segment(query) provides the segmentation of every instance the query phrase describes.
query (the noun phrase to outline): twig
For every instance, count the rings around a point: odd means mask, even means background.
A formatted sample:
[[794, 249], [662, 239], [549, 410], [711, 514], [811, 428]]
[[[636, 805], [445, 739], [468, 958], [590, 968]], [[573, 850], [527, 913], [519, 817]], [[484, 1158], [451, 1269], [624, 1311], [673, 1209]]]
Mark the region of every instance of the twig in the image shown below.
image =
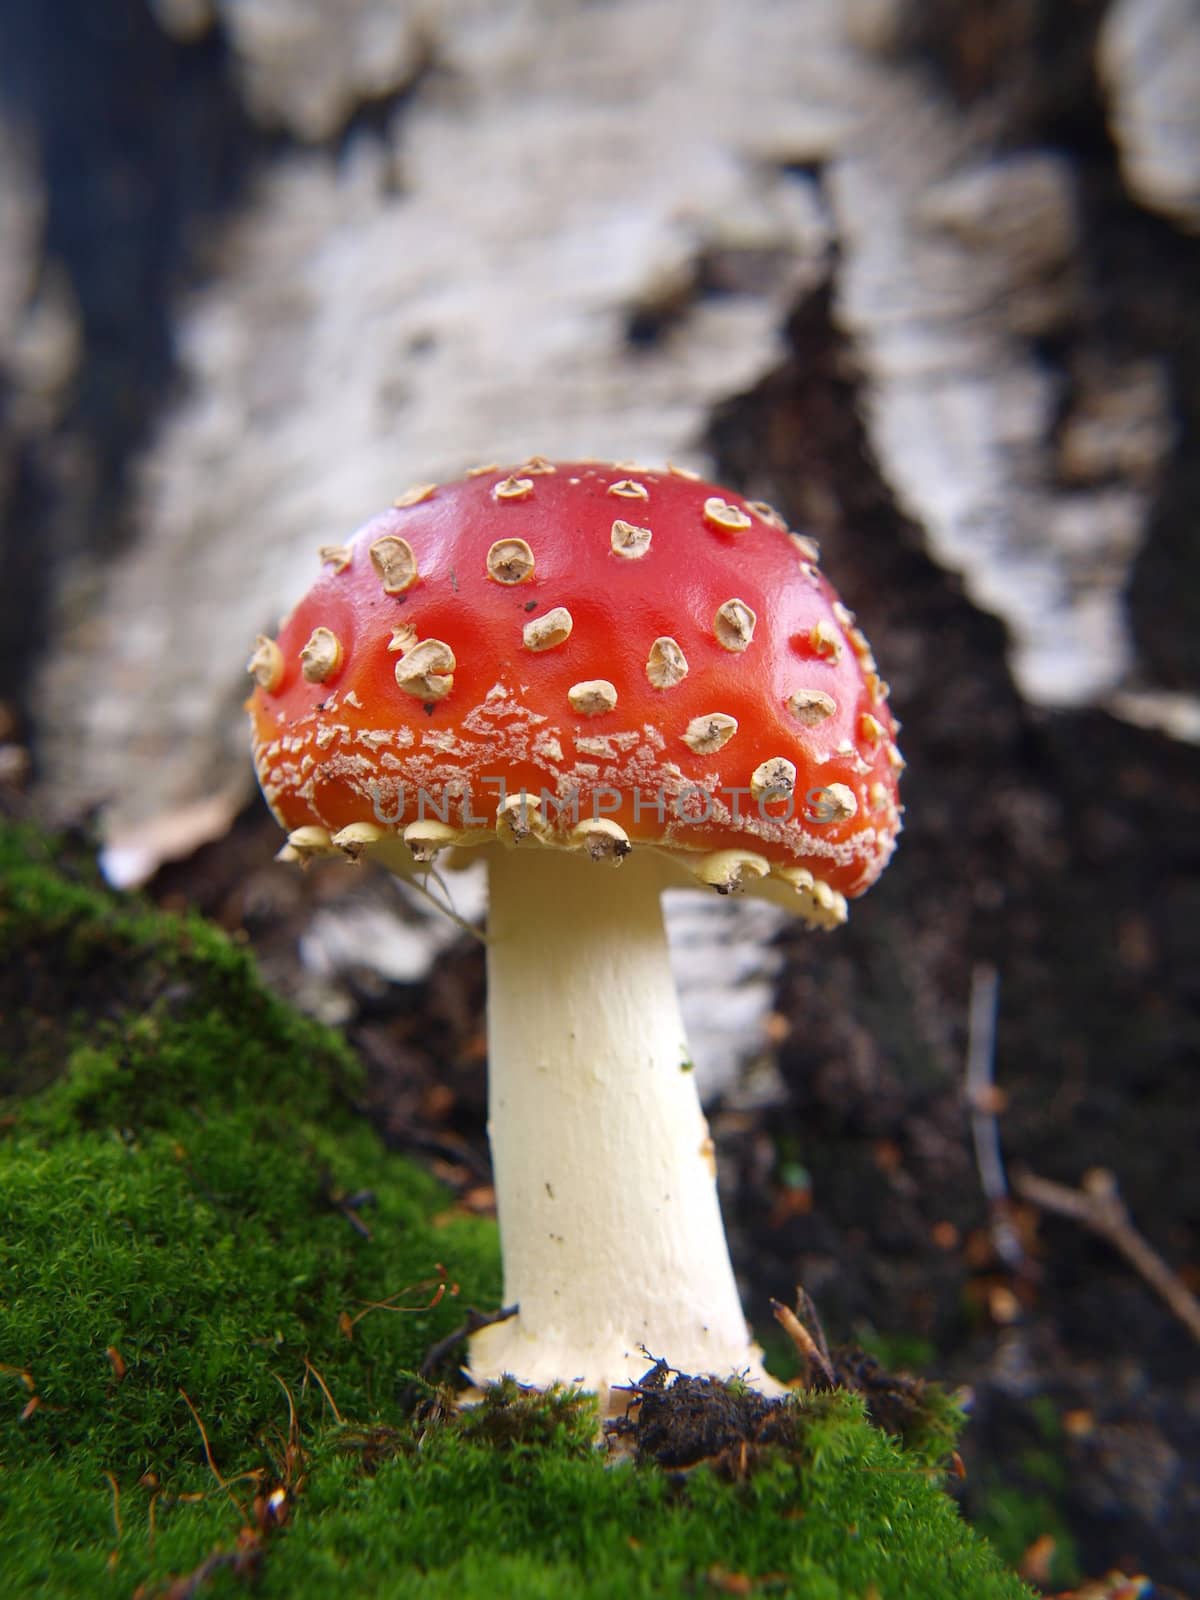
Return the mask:
[[[287, 1400], [289, 1413], [288, 1447], [298, 1444], [298, 1425], [294, 1401], [291, 1392], [286, 1383], [280, 1375], [272, 1371], [271, 1375], [279, 1385], [283, 1391]], [[307, 1358], [305, 1362], [307, 1368]]]
[[788, 1335], [805, 1365], [805, 1375], [815, 1365], [831, 1388], [837, 1387], [837, 1378], [828, 1356], [794, 1312], [780, 1302], [771, 1299], [770, 1303], [775, 1318]]
[[336, 1422], [343, 1425], [344, 1421], [326, 1383], [321, 1374], [305, 1356], [304, 1362], [307, 1373], [311, 1373], [321, 1390], [331, 1409]]
[[1173, 1269], [1134, 1226], [1120, 1193], [1113, 1173], [1099, 1167], [1085, 1173], [1079, 1190], [1025, 1172], [1014, 1177], [1014, 1186], [1021, 1197], [1040, 1209], [1071, 1218], [1107, 1240], [1160, 1296], [1191, 1333], [1200, 1342], [1200, 1302]]
[[111, 1486], [113, 1502], [112, 1513], [115, 1532], [118, 1544], [123, 1536], [123, 1531], [120, 1507], [120, 1490], [118, 1482], [114, 1474], [110, 1471], [105, 1471], [103, 1475], [107, 1478]]
[[968, 1025], [965, 1092], [971, 1119], [972, 1138], [981, 1186], [988, 1205], [992, 1238], [998, 1256], [1015, 1272], [1026, 1269], [1025, 1253], [1009, 1215], [1009, 1193], [1001, 1149], [996, 1109], [998, 1098], [994, 1078], [995, 1047], [999, 977], [994, 965], [978, 962], [972, 970]]
[[491, 1314], [481, 1313], [470, 1307], [466, 1308], [465, 1320], [460, 1326], [430, 1347], [417, 1372], [422, 1379], [429, 1379], [446, 1354], [464, 1339], [485, 1328], [509, 1319], [517, 1314], [519, 1306], [513, 1305]]
[[214, 1575], [224, 1568], [230, 1568], [240, 1577], [253, 1572], [261, 1560], [262, 1553], [261, 1546], [256, 1537], [254, 1542], [233, 1551], [216, 1550], [191, 1572], [174, 1580], [161, 1593], [161, 1600], [191, 1600], [203, 1590]]
[[[414, 877], [394, 880], [398, 885], [421, 896], [438, 912], [454, 924], [461, 932], [486, 947], [487, 934], [469, 922], [455, 909], [451, 892], [443, 876], [434, 866], [429, 865], [423, 878]], [[438, 885], [442, 898], [435, 894], [429, 886], [430, 878]]]
[[796, 1288], [796, 1314], [814, 1338], [825, 1365], [832, 1372], [835, 1368], [823, 1324], [815, 1303], [804, 1287], [798, 1284]]
[[[344, 1313], [343, 1331], [351, 1330], [370, 1312], [380, 1310], [401, 1313], [423, 1312], [436, 1308], [448, 1291], [452, 1297], [458, 1295], [458, 1284], [449, 1282], [445, 1267], [440, 1263], [436, 1263], [437, 1278], [424, 1280], [415, 1284], [408, 1285], [379, 1301], [362, 1303], [362, 1309], [352, 1317]], [[434, 1290], [429, 1302], [416, 1305], [397, 1305], [393, 1303], [405, 1294]]]
[[220, 1473], [215, 1462], [205, 1427], [192, 1401], [181, 1387], [179, 1392], [185, 1401], [197, 1425], [201, 1436], [208, 1465], [217, 1483], [226, 1494], [236, 1509], [244, 1525], [249, 1526], [249, 1521], [243, 1508], [227, 1482]]

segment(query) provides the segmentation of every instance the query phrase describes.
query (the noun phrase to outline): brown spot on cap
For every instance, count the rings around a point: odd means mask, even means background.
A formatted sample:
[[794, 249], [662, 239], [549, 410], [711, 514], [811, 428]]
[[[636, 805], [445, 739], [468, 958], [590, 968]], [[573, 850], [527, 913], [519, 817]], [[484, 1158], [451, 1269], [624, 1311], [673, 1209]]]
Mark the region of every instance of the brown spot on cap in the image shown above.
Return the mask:
[[329, 628], [317, 627], [301, 651], [300, 658], [303, 676], [309, 683], [323, 683], [337, 671], [342, 659], [342, 647], [336, 635]]
[[713, 627], [716, 638], [723, 648], [735, 653], [745, 652], [753, 638], [757, 617], [752, 608], [739, 598], [731, 598], [719, 607], [714, 617]]
[[826, 618], [821, 618], [813, 625], [808, 636], [811, 647], [817, 655], [827, 658], [835, 663], [840, 659], [842, 651], [841, 641], [832, 624]]
[[850, 820], [858, 813], [858, 802], [852, 790], [844, 784], [834, 783], [817, 790], [812, 798], [812, 811], [817, 820], [826, 823], [839, 823]]
[[319, 825], [304, 825], [289, 832], [285, 849], [293, 852], [292, 859], [298, 859], [305, 862], [315, 855], [332, 855], [338, 853], [332, 844], [329, 830]]
[[572, 831], [572, 841], [582, 847], [592, 861], [610, 860], [617, 864], [632, 852], [633, 846], [625, 829], [607, 817], [582, 820]]
[[747, 501], [747, 508], [770, 525], [780, 530], [786, 531], [786, 522], [779, 512], [768, 503], [761, 501]]
[[617, 555], [630, 559], [639, 559], [649, 551], [653, 532], [648, 528], [635, 525], [621, 519], [616, 519], [612, 524], [610, 537], [612, 549]]
[[284, 669], [284, 658], [279, 646], [272, 638], [259, 634], [256, 639], [254, 651], [247, 664], [247, 668], [261, 688], [268, 693], [275, 692], [282, 680]]
[[450, 825], [437, 820], [423, 818], [408, 824], [403, 831], [403, 839], [415, 860], [420, 863], [432, 861], [440, 851], [454, 844], [458, 836], [456, 830]]
[[855, 654], [866, 672], [875, 672], [875, 663], [869, 642], [863, 632], [855, 626], [851, 626], [846, 629], [848, 639]]
[[739, 723], [735, 717], [721, 712], [712, 712], [692, 719], [681, 737], [684, 743], [697, 754], [712, 754], [723, 748], [738, 730]]
[[675, 639], [669, 636], [662, 636], [655, 640], [650, 650], [645, 669], [647, 677], [652, 686], [658, 689], [672, 688], [686, 677], [689, 669], [683, 650]]
[[766, 858], [754, 852], [731, 849], [717, 851], [688, 862], [689, 868], [699, 880], [711, 886], [724, 895], [740, 892], [747, 883], [768, 876], [771, 866]]
[[643, 501], [649, 501], [649, 492], [646, 486], [642, 483], [629, 478], [616, 481], [608, 486], [607, 493], [620, 498]]
[[667, 470], [671, 475], [687, 481], [700, 481], [701, 475], [697, 472], [668, 461]]
[[744, 511], [721, 498], [714, 496], [705, 500], [703, 510], [704, 521], [723, 532], [739, 532], [752, 527], [751, 519]]
[[396, 663], [395, 676], [398, 688], [422, 701], [435, 701], [444, 698], [453, 688], [453, 673], [457, 664], [454, 652], [445, 642], [435, 639], [425, 639], [415, 645]]
[[385, 593], [396, 594], [404, 592], [417, 582], [419, 575], [417, 564], [412, 548], [406, 540], [393, 535], [385, 535], [370, 545], [369, 552], [372, 563], [382, 579]]
[[784, 757], [771, 757], [755, 768], [750, 779], [751, 794], [756, 800], [767, 796], [781, 799], [788, 798], [794, 793], [797, 775], [797, 769], [791, 761]]
[[506, 585], [518, 585], [533, 576], [535, 562], [533, 553], [528, 543], [520, 538], [506, 538], [494, 542], [488, 550], [486, 558], [486, 571], [494, 581]]
[[534, 486], [532, 479], [528, 477], [509, 476], [497, 483], [492, 490], [493, 496], [498, 500], [507, 502], [526, 500], [533, 492]]
[[466, 476], [470, 478], [491, 474], [500, 470], [496, 462], [482, 464], [476, 465], [467, 469]]
[[388, 652], [405, 654], [411, 650], [418, 641], [418, 635], [415, 627], [410, 622], [393, 626], [391, 639], [387, 646]]
[[835, 699], [823, 690], [805, 688], [795, 691], [786, 702], [788, 711], [799, 721], [806, 726], [816, 726], [836, 713], [837, 705]]
[[541, 811], [541, 800], [530, 796], [524, 790], [506, 796], [497, 806], [495, 830], [503, 839], [513, 844], [519, 844], [532, 834], [544, 834], [546, 830]]
[[321, 565], [332, 565], [335, 574], [341, 574], [351, 563], [351, 551], [349, 545], [327, 544], [319, 547], [318, 554]]
[[859, 736], [862, 741], [872, 744], [878, 743], [883, 736], [885, 731], [881, 723], [871, 713], [862, 713], [859, 719]]
[[789, 533], [788, 538], [804, 562], [817, 564], [820, 558], [820, 547], [816, 541], [806, 536], [794, 533]]
[[406, 490], [393, 501], [393, 507], [402, 509], [418, 504], [429, 499], [437, 488], [436, 484], [428, 483], [411, 487]]
[[331, 843], [351, 860], [357, 860], [387, 836], [384, 829], [372, 823], [361, 822], [348, 825], [332, 836]]
[[517, 470], [520, 474], [533, 476], [555, 474], [558, 468], [544, 456], [534, 455], [524, 462]]
[[523, 641], [525, 648], [533, 652], [542, 652], [562, 644], [571, 634], [573, 627], [573, 619], [570, 612], [564, 607], [557, 607], [525, 624], [523, 628]]
[[615, 686], [607, 680], [596, 679], [578, 682], [568, 690], [567, 698], [573, 710], [582, 715], [591, 717], [609, 712], [615, 708], [618, 696]]

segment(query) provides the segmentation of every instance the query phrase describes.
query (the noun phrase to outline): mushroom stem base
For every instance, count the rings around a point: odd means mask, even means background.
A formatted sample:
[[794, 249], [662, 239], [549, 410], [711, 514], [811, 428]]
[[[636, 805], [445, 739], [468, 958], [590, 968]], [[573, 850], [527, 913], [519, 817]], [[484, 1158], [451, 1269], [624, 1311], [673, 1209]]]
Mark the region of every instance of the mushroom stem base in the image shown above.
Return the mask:
[[637, 852], [620, 866], [554, 851], [497, 848], [490, 852], [489, 984], [489, 1122], [504, 1265], [504, 1303], [520, 1306], [516, 1317], [476, 1333], [470, 1344], [470, 1377], [481, 1385], [508, 1373], [526, 1385], [573, 1384], [599, 1392], [637, 1380], [656, 1357], [690, 1373], [741, 1374], [763, 1389], [775, 1389], [747, 1332], [726, 1245], [717, 1196], [713, 1147], [700, 1105], [671, 974], [660, 902], [667, 869], [649, 852]]

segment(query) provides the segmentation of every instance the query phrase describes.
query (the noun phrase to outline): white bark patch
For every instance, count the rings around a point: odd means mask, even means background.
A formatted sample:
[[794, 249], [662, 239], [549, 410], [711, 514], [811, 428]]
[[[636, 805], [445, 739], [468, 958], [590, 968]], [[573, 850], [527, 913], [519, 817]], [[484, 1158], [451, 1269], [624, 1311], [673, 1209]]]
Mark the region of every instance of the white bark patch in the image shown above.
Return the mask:
[[1109, 91], [1110, 127], [1115, 136], [1125, 183], [1143, 204], [1170, 217], [1191, 233], [1200, 231], [1200, 19], [1195, 0], [1118, 0], [1107, 9], [1100, 31], [1096, 64]]
[[[220, 15], [252, 113], [309, 139], [342, 127], [358, 100], [404, 85], [429, 41], [449, 70], [418, 83], [390, 133], [349, 137], [342, 160], [292, 146], [258, 172], [244, 211], [213, 237], [207, 283], [174, 309], [179, 377], [138, 473], [129, 548], [103, 571], [64, 563], [50, 641], [33, 695], [40, 736], [42, 814], [60, 819], [105, 796], [116, 837], [228, 783], [250, 785], [239, 680], [247, 645], [308, 587], [309, 552], [389, 505], [398, 483], [454, 479], [471, 460], [537, 483], [531, 444], [552, 457], [672, 459], [689, 475], [713, 405], [752, 388], [780, 359], [779, 331], [799, 292], [822, 281], [836, 240], [835, 315], [854, 341], [870, 444], [895, 492], [929, 531], [932, 554], [963, 572], [971, 595], [1008, 621], [1021, 690], [1042, 703], [1084, 701], [1122, 682], [1132, 661], [1122, 599], [1171, 432], [1166, 381], [1154, 365], [1137, 385], [1137, 417], [1104, 424], [1121, 460], [1136, 435], [1145, 467], [1119, 489], [1097, 472], [1099, 432], [1063, 422], [1074, 466], [1065, 474], [1047, 441], [1057, 394], [1028, 337], [1056, 304], [1070, 310], [1074, 195], [1070, 173], [1043, 152], [997, 161], [987, 131], [937, 99], [923, 73], [854, 45], [843, 0], [749, 0], [686, 20], [676, 0], [614, 0], [602, 7], [398, 7], [385, 0], [270, 6], [259, 0], [155, 0], [160, 16]], [[0, 131], [0, 352], [21, 415], [57, 404], [79, 343], [69, 295], [34, 292], [40, 219], [24, 153]], [[634, 350], [624, 336], [630, 310], [713, 254], [762, 264], [747, 289], [690, 303], [666, 340]], [[1154, 60], [1120, 50], [1116, 134], [1130, 173], [1136, 79], [1144, 111], [1155, 115]], [[1152, 41], [1155, 4], [1125, 0], [1108, 11], [1105, 29], [1136, 13]], [[1161, 115], [1153, 141], [1185, 136], [1186, 116]], [[1097, 397], [1123, 388], [1127, 369], [1087, 384]], [[1184, 58], [1173, 27], [1158, 69]], [[1148, 716], [1145, 700], [1125, 694], [1113, 709]], [[729, 88], [752, 83], [754, 116]], [[821, 185], [799, 174], [819, 162]]]
[[837, 280], [837, 316], [854, 338], [865, 369], [864, 416], [885, 475], [902, 504], [924, 525], [934, 559], [961, 572], [973, 601], [1003, 616], [1011, 632], [1013, 672], [1025, 697], [1043, 704], [1078, 704], [1107, 694], [1128, 673], [1132, 657], [1123, 597], [1129, 571], [1142, 537], [1155, 479], [1172, 433], [1162, 371], [1143, 408], [1138, 429], [1150, 437], [1148, 478], [1114, 489], [1101, 472], [1086, 482], [1069, 482], [1052, 447], [1058, 381], [1034, 354], [1034, 340], [1075, 314], [1084, 293], [1071, 268], [1077, 251], [1073, 171], [1065, 160], [1045, 150], [996, 158], [985, 133], [931, 94], [922, 78], [865, 55], [858, 57], [854, 98], [862, 114], [855, 143], [830, 170], [828, 194], [847, 254]]
[[[778, 330], [799, 285], [820, 278], [829, 234], [815, 186], [776, 165], [775, 155], [831, 150], [838, 96], [809, 46], [811, 18], [758, 0], [684, 28], [676, 0], [615, 0], [611, 7], [394, 7], [389, 0], [354, 0], [353, 12], [307, 0], [292, 8], [212, 0], [233, 40], [232, 57], [259, 115], [310, 135], [342, 126], [355, 97], [401, 84], [430, 41], [447, 70], [420, 82], [389, 132], [350, 136], [342, 160], [292, 145], [258, 172], [245, 209], [212, 238], [212, 274], [175, 312], [180, 397], [159, 423], [137, 483], [134, 535], [125, 554], [102, 573], [72, 571], [38, 695], [48, 802], [60, 816], [105, 795], [119, 829], [233, 780], [250, 785], [238, 681], [247, 645], [307, 588], [305, 552], [348, 533], [389, 503], [404, 482], [450, 481], [476, 460], [540, 484], [533, 447], [549, 458], [673, 459], [691, 469], [711, 404], [751, 387], [779, 360]], [[624, 337], [630, 311], [661, 277], [710, 253], [766, 265], [741, 292], [699, 298], [662, 346], [635, 349]], [[729, 82], [754, 82], [753, 120]], [[247, 507], [254, 507], [254, 540], [245, 541]], [[86, 593], [88, 628], [74, 625]], [[189, 0], [158, 0], [167, 12]]]

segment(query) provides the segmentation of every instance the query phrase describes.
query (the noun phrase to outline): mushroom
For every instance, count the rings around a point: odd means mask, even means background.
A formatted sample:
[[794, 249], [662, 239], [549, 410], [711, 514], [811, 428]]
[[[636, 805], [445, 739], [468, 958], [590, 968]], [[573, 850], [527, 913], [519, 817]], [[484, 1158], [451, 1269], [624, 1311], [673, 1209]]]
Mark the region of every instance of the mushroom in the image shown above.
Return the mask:
[[776, 512], [683, 472], [535, 459], [408, 495], [363, 526], [251, 661], [254, 761], [267, 802], [287, 833], [286, 859], [372, 856], [394, 870], [421, 874], [441, 852], [483, 854], [489, 868], [488, 969], [489, 1123], [509, 1318], [473, 1335], [469, 1370], [480, 1385], [509, 1373], [525, 1384], [575, 1383], [602, 1396], [644, 1372], [647, 1350], [682, 1369], [770, 1384], [743, 1315], [719, 1211], [713, 1143], [698, 1098], [668, 960], [660, 893], [682, 884], [769, 896], [819, 928], [834, 928], [885, 867], [899, 830], [897, 728], [866, 640], [817, 567], [813, 541], [789, 534]]

